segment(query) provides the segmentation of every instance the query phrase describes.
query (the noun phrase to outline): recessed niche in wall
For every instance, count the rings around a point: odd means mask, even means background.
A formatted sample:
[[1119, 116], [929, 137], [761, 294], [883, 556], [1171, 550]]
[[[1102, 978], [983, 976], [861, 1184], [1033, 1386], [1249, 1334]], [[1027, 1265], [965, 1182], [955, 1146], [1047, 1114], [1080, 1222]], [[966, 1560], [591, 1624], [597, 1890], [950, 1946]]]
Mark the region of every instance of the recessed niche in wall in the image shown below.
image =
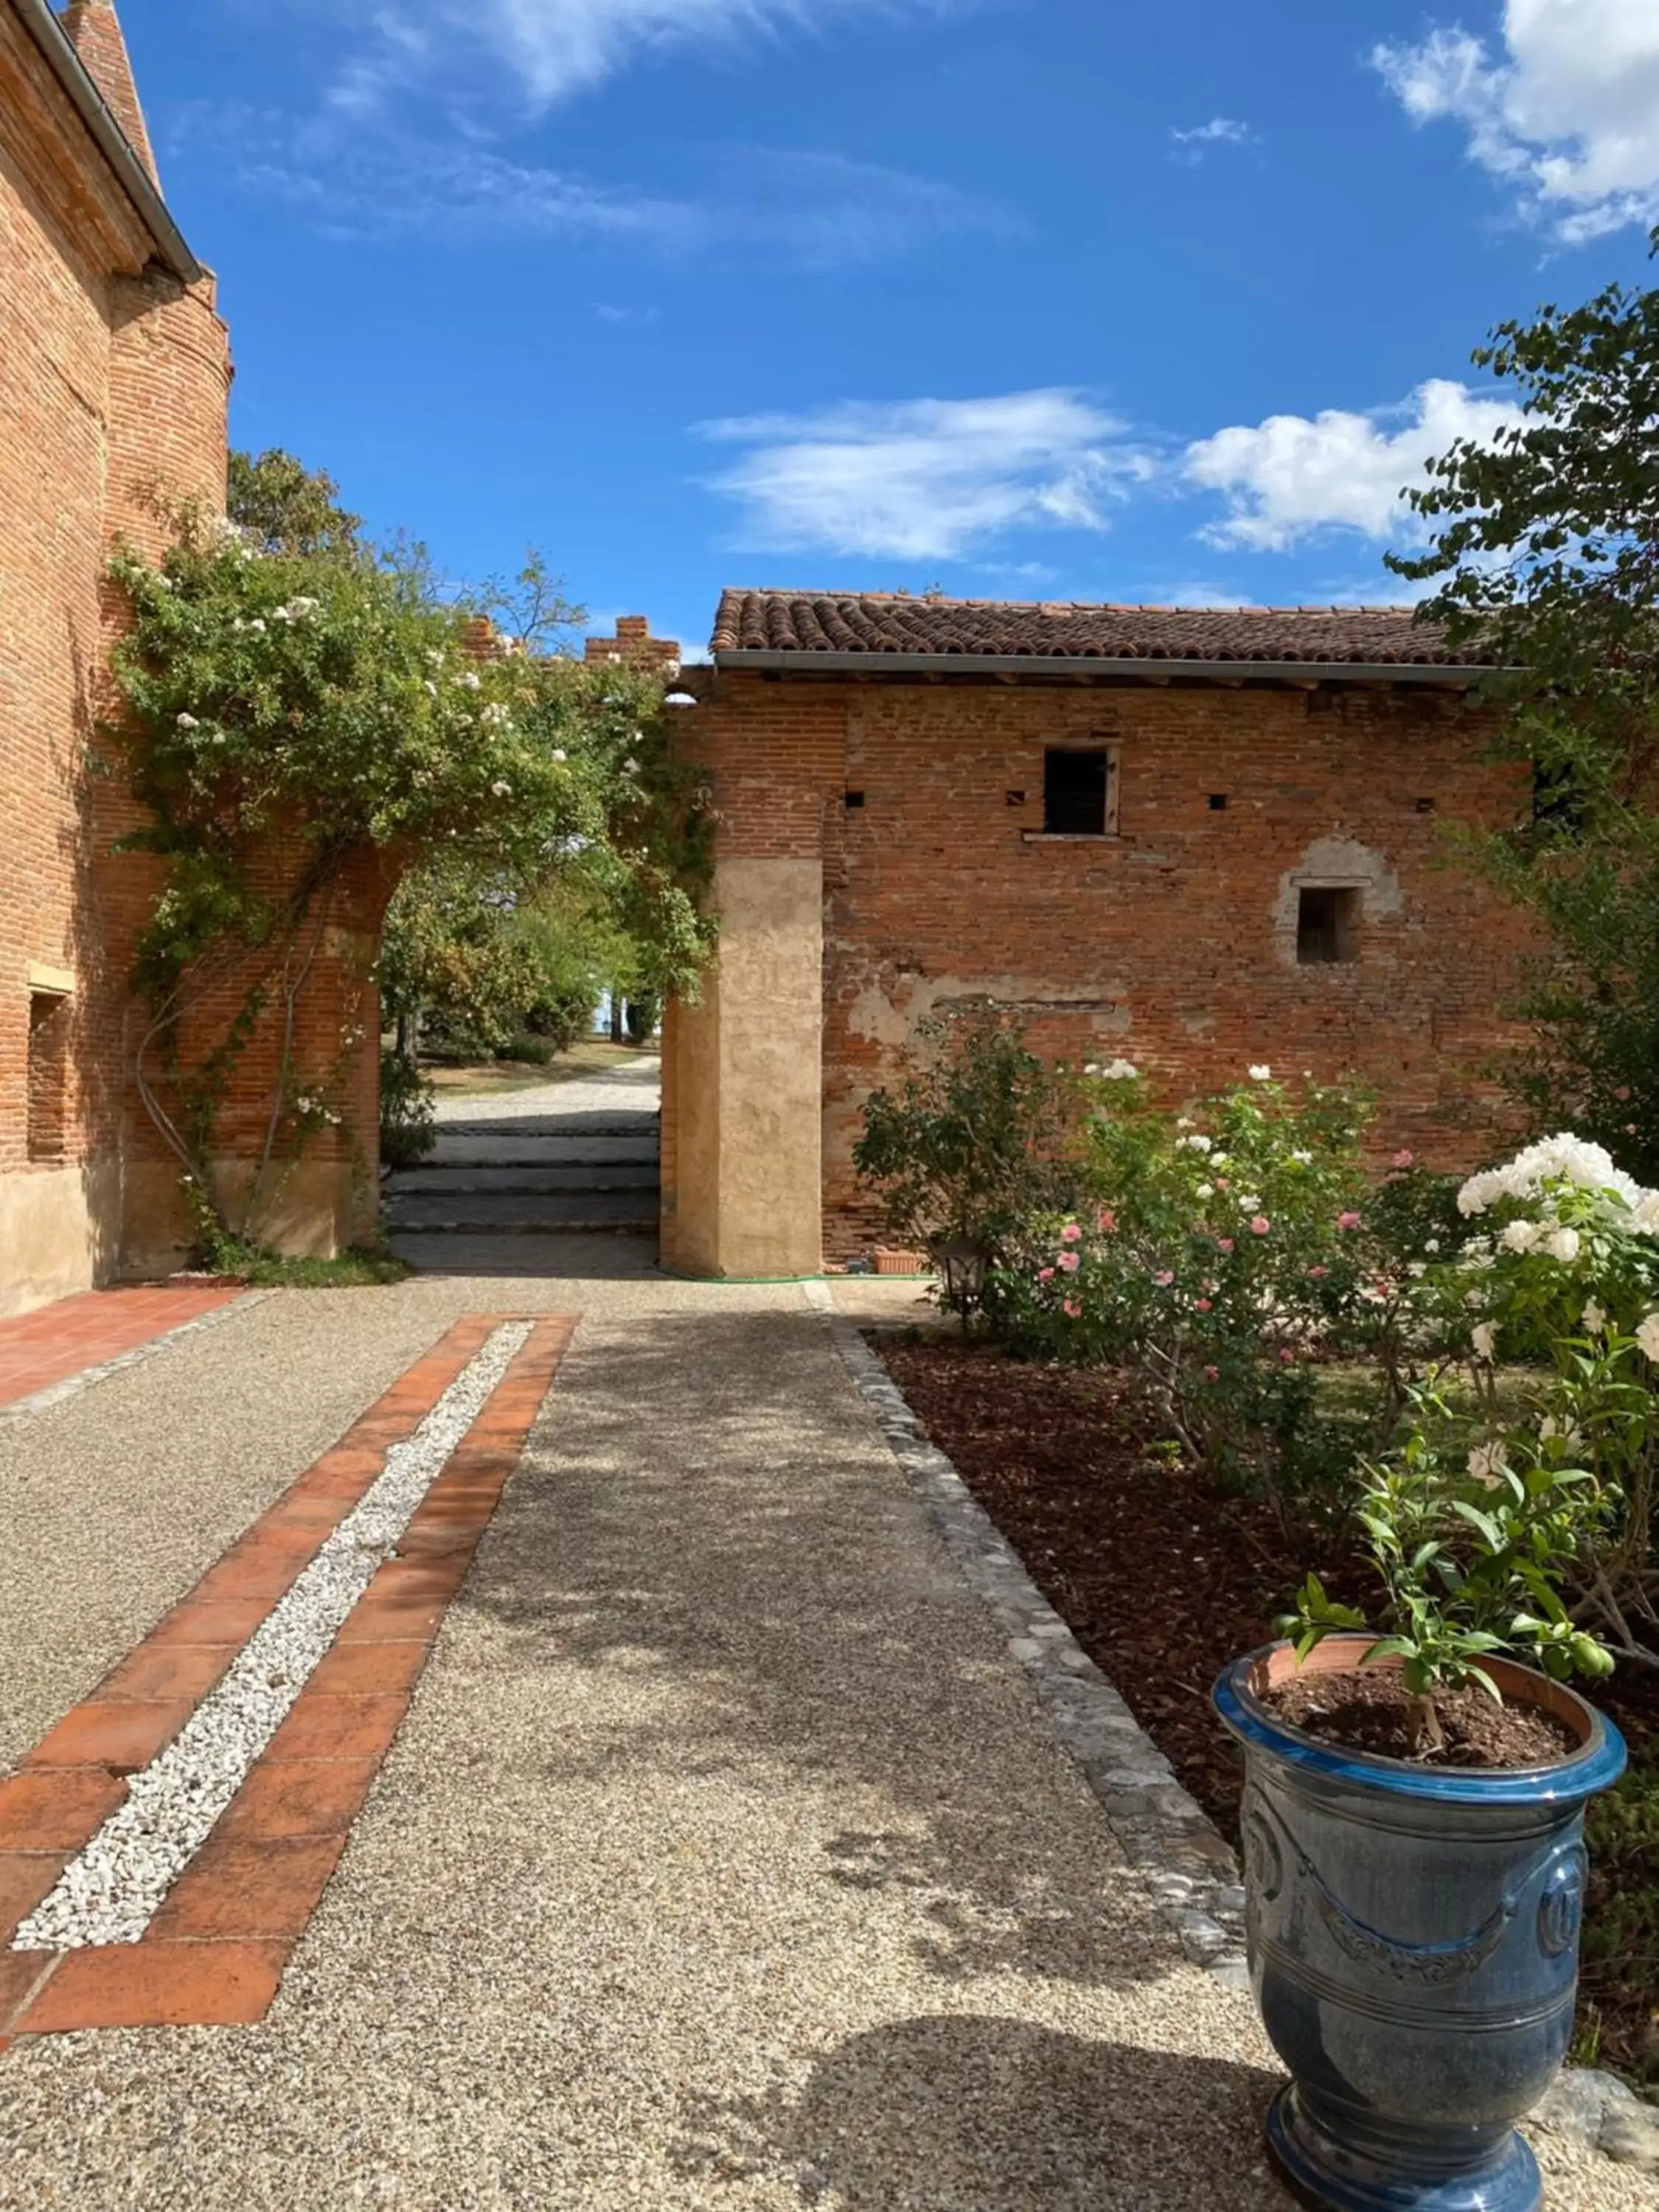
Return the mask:
[[1360, 894], [1358, 887], [1303, 885], [1298, 890], [1297, 955], [1298, 964], [1328, 964], [1354, 962], [1358, 957], [1358, 926], [1360, 915]]

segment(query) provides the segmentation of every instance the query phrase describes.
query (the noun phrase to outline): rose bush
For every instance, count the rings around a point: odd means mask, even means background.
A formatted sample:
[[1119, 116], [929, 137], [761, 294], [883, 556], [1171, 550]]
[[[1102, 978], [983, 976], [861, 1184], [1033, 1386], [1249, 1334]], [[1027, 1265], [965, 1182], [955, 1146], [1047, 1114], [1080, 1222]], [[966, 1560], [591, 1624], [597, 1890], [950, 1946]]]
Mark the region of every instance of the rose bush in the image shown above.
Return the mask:
[[1306, 1083], [1292, 1092], [1259, 1065], [1247, 1082], [1182, 1115], [1158, 1108], [1133, 1065], [1121, 1060], [1091, 1076], [1085, 1164], [1093, 1204], [1075, 1218], [1042, 1222], [1001, 1287], [1024, 1347], [1042, 1356], [1121, 1364], [1137, 1375], [1189, 1454], [1214, 1479], [1267, 1492], [1288, 1510], [1334, 1500], [1358, 1443], [1370, 1437], [1378, 1415], [1369, 1407], [1333, 1412], [1322, 1405], [1314, 1362], [1368, 1295], [1382, 1298], [1393, 1285], [1376, 1273], [1375, 1242], [1365, 1235], [1367, 1187], [1358, 1149], [1367, 1109], [1352, 1093]]

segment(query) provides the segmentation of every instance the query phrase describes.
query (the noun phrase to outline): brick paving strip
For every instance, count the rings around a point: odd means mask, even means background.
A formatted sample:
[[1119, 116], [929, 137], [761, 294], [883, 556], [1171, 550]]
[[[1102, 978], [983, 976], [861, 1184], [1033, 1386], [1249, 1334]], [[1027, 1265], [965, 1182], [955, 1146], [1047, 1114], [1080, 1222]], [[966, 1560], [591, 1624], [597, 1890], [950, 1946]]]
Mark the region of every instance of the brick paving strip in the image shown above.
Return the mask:
[[217, 1284], [210, 1285], [156, 1285], [79, 1293], [24, 1314], [0, 1320], [0, 1419], [35, 1413], [155, 1353], [183, 1334], [215, 1324], [272, 1294]]
[[529, 1332], [486, 1401], [426, 1490], [390, 1557], [378, 1568], [196, 1856], [173, 1885], [139, 1940], [52, 1950], [0, 1948], [0, 2040], [101, 2027], [245, 2024], [263, 2019], [404, 1716], [450, 1600], [460, 1586], [575, 1328], [574, 1318], [471, 1315], [458, 1322], [264, 1515], [84, 1702], [74, 1708], [0, 1785], [0, 1946], [8, 1945], [128, 1796], [128, 1778], [154, 1762], [214, 1692], [248, 1642], [381, 1475], [388, 1451], [407, 1441], [499, 1330], [520, 1320]]

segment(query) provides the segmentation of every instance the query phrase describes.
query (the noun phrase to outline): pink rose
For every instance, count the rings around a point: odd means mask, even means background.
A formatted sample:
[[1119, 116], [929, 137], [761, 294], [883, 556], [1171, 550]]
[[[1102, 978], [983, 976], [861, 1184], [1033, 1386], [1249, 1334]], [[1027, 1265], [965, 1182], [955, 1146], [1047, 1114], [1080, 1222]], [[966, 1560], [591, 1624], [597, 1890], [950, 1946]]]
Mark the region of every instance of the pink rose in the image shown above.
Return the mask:
[[1063, 1312], [1069, 1318], [1075, 1320], [1081, 1317], [1083, 1309], [1077, 1301], [1068, 1298], [1063, 1302]]
[[1174, 1279], [1173, 1271], [1164, 1270], [1157, 1273], [1153, 1279], [1156, 1285], [1160, 1287], [1167, 1287], [1173, 1284]]
[[1203, 1370], [1205, 1379], [1212, 1384], [1219, 1380], [1219, 1369], [1213, 1365], [1206, 1365]]
[[1265, 1237], [1270, 1232], [1270, 1223], [1267, 1218], [1263, 1215], [1259, 1214], [1253, 1217], [1249, 1224], [1252, 1233], [1258, 1237]]
[[1038, 1272], [1037, 1281], [1045, 1284], [1050, 1282], [1054, 1278], [1055, 1271], [1053, 1267], [1046, 1267]]
[[1059, 1255], [1058, 1263], [1060, 1268], [1070, 1273], [1074, 1273], [1079, 1270], [1080, 1264], [1079, 1255], [1074, 1251], [1068, 1250]]
[[1102, 1210], [1098, 1216], [1097, 1225], [1100, 1231], [1106, 1233], [1111, 1233], [1116, 1230], [1117, 1221], [1115, 1213], [1109, 1210]]
[[1348, 1210], [1339, 1214], [1336, 1225], [1340, 1231], [1351, 1231], [1361, 1226], [1363, 1218], [1357, 1211]]
[[1083, 1233], [1079, 1224], [1073, 1222], [1061, 1230], [1060, 1242], [1069, 1244], [1073, 1244], [1080, 1241]]
[[1217, 1240], [1218, 1248], [1223, 1253], [1231, 1255], [1235, 1249], [1234, 1240], [1230, 1237], [1221, 1237]]
[[1214, 1188], [1222, 1191], [1226, 1191], [1230, 1187], [1230, 1180], [1225, 1177], [1216, 1177], [1214, 1182]]
[[1414, 1164], [1414, 1154], [1408, 1149], [1402, 1149], [1394, 1157], [1392, 1164], [1395, 1169], [1408, 1169]]
[[1322, 1265], [1317, 1265], [1311, 1267], [1308, 1270], [1309, 1275], [1313, 1278], [1321, 1279], [1327, 1277], [1329, 1273], [1328, 1268]]
[[1200, 1297], [1196, 1303], [1196, 1310], [1200, 1312], [1207, 1312], [1212, 1310], [1212, 1301], [1207, 1297]]
[[1296, 1356], [1293, 1351], [1288, 1347], [1282, 1347], [1279, 1353], [1279, 1358], [1281, 1364], [1290, 1364], [1294, 1363]]

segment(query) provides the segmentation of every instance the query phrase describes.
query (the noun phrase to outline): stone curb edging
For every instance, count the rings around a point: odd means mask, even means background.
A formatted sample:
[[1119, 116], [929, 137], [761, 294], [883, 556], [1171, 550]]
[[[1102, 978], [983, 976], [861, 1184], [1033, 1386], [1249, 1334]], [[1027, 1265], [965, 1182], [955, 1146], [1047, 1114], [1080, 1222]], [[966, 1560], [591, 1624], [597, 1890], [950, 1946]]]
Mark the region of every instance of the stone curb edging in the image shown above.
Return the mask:
[[275, 1296], [275, 1289], [264, 1288], [246, 1291], [220, 1306], [183, 1322], [107, 1360], [82, 1370], [10, 1404], [0, 1407], [0, 1425], [46, 1411], [122, 1371], [142, 1364], [185, 1336], [217, 1326]]
[[1060, 1741], [1081, 1768], [1128, 1861], [1146, 1883], [1188, 1958], [1233, 1989], [1247, 1991], [1243, 1887], [1234, 1853], [1107, 1680], [1036, 1587], [1018, 1556], [941, 1451], [926, 1438], [915, 1415], [854, 1324], [839, 1313], [827, 1285], [805, 1282], [802, 1294], [824, 1322], [841, 1358], [969, 1585], [988, 1602], [1038, 1693]]
[[[1188, 1956], [1228, 1987], [1249, 1993], [1242, 1888], [1236, 1856], [1104, 1677], [1032, 1583], [1021, 1561], [943, 1453], [926, 1438], [917, 1418], [856, 1325], [840, 1313], [825, 1283], [805, 1282], [802, 1294], [823, 1320], [843, 1363], [969, 1585], [989, 1604], [1030, 1677], [1063, 1746], [1080, 1766], [1126, 1856], [1148, 1885]], [[1659, 2116], [1618, 2077], [1601, 2069], [1568, 2068], [1532, 2115], [1532, 2123], [1644, 2172], [1659, 2172]]]

